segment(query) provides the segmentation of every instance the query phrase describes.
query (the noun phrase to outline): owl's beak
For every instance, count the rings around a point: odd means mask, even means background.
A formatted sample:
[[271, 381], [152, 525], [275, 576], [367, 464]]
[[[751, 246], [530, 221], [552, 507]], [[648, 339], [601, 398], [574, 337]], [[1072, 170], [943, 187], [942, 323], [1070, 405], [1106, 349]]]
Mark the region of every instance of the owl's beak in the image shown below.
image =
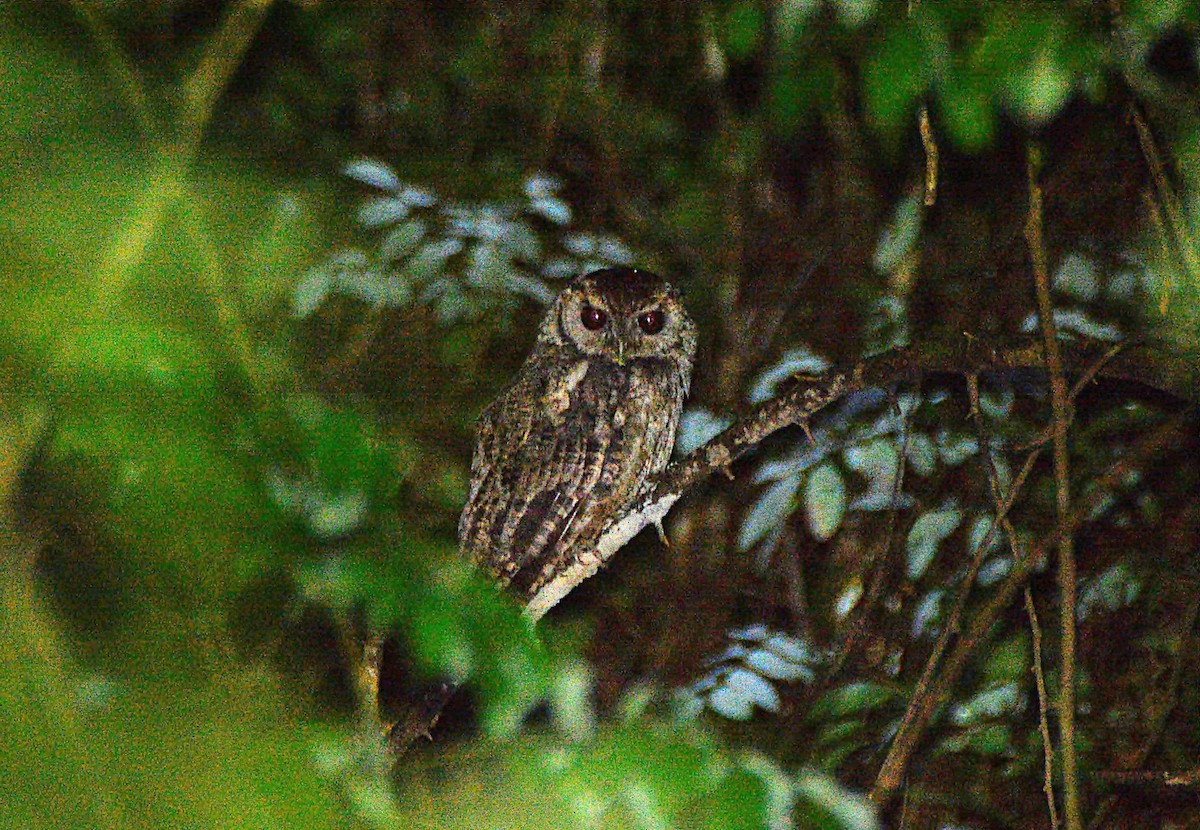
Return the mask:
[[620, 367], [624, 367], [625, 363], [624, 349], [625, 343], [625, 339], [622, 337], [617, 337], [615, 342], [616, 350], [616, 361]]

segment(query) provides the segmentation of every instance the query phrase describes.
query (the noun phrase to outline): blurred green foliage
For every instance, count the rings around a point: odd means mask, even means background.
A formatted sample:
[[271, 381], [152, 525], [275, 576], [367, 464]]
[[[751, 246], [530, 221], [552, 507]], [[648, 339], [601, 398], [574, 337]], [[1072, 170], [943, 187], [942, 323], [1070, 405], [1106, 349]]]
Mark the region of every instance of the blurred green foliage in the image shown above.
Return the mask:
[[[686, 440], [693, 445], [798, 374], [828, 365], [799, 339], [820, 338], [849, 358], [959, 327], [990, 266], [1000, 285], [1011, 226], [969, 200], [950, 218], [924, 207], [907, 183], [920, 108], [928, 104], [953, 182], [974, 163], [1003, 165], [1016, 136], [1054, 142], [1078, 123], [1087, 154], [1111, 139], [1117, 106], [1147, 105], [1178, 160], [1179, 213], [1116, 240], [1082, 238], [1059, 273], [1064, 329], [1093, 336], [1145, 325], [1162, 302], [1165, 337], [1194, 352], [1197, 280], [1194, 94], [1154, 68], [1163, 38], [1197, 36], [1196, 3], [1128, 2], [1116, 17], [1076, 3], [719, 2], [690, 4], [454, 4], [77, 0], [0, 5], [0, 825], [15, 827], [875, 827], [875, 810], [832, 777], [865, 790], [963, 572], [991, 525], [975, 435], [942, 388], [906, 395], [894, 409], [879, 390], [847, 402], [806, 441], [791, 434], [766, 447], [727, 496], [707, 491], [689, 508], [670, 561], [641, 551], [538, 638], [512, 602], [456, 558], [453, 523], [465, 489], [470, 421], [518, 363], [541, 304], [571, 271], [632, 259], [682, 277], [708, 335]], [[999, 626], [955, 696], [923, 772], [951, 770], [1004, 789], [1014, 777], [1038, 800], [1041, 750], [1031, 718], [1028, 635], [1013, 619]], [[366, 630], [392, 631], [420, 675], [468, 683], [480, 730], [388, 770], [354, 671]], [[1129, 547], [1101, 557], [1084, 589], [1083, 619], [1146, 618], [1170, 603], [1171, 565], [1148, 561], [1148, 542], [1197, 477], [1189, 468], [1160, 493], [1137, 478], [1098, 514]], [[893, 512], [908, 516], [897, 546], [907, 557], [877, 636], [841, 673], [823, 674], [865, 586], [863, 550]], [[1093, 417], [1078, 436], [1080, 480], [1097, 475], [1159, 411], [1121, 404]], [[1041, 394], [1016, 382], [984, 395], [997, 469], [1037, 428]], [[1119, 693], [1141, 679], [1135, 664], [1088, 700], [1130, 735], [1142, 713]], [[1185, 673], [1182, 636], [1145, 637], [1121, 652]], [[1021, 290], [985, 309], [1010, 334], [1029, 316]], [[1200, 742], [1193, 715], [1164, 743], [1163, 756], [1179, 765]], [[1038, 481], [1021, 533], [1043, 533], [1050, 499]], [[976, 591], [1002, 580], [1013, 562], [993, 542]], [[943, 818], [975, 815], [948, 784]], [[1000, 166], [987, 168], [996, 189], [1014, 177]], [[999, 803], [996, 815], [1041, 815]], [[913, 285], [922, 255], [932, 275]], [[900, 493], [899, 464], [915, 473]]]

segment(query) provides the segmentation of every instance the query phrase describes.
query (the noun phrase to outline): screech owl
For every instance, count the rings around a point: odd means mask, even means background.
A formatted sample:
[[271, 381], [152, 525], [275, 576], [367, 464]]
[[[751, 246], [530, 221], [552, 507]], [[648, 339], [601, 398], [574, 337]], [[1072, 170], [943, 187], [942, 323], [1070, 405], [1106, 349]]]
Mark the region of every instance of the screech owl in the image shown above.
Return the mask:
[[559, 295], [541, 322], [535, 346], [512, 383], [483, 411], [478, 423], [468, 499], [459, 523], [460, 547], [478, 566], [528, 599], [572, 561], [582, 545], [594, 543], [608, 521], [622, 513], [639, 496], [646, 478], [664, 467], [671, 454], [685, 394], [688, 390], [696, 344], [696, 330], [672, 285], [648, 271], [622, 267], [599, 270], [574, 279]]

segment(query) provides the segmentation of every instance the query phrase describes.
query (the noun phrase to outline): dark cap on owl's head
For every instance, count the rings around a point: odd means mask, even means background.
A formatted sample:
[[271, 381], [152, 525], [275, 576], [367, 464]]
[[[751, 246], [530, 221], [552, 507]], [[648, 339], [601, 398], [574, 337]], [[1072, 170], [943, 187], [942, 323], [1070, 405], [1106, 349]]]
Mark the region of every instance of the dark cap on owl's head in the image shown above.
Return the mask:
[[603, 292], [617, 304], [630, 307], [645, 301], [647, 297], [663, 291], [672, 291], [670, 284], [655, 273], [646, 270], [621, 266], [597, 270], [576, 278], [577, 283], [589, 282]]

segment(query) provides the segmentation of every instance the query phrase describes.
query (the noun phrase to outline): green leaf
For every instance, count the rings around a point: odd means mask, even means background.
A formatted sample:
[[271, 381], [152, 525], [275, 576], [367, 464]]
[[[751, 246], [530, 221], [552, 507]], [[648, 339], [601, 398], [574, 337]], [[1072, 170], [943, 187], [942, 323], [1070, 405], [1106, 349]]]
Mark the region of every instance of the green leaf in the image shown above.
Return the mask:
[[388, 165], [378, 160], [367, 158], [361, 158], [347, 164], [343, 169], [343, 174], [359, 182], [381, 190], [395, 191], [400, 189], [401, 184], [394, 170]]
[[991, 684], [996, 685], [1012, 682], [1019, 684], [1027, 678], [1032, 657], [1031, 639], [1028, 631], [1019, 631], [994, 644], [989, 653], [984, 669], [984, 676]]
[[379, 250], [379, 259], [386, 263], [403, 259], [412, 253], [428, 231], [427, 224], [419, 218], [414, 218], [399, 224], [385, 235], [380, 243]]
[[1187, 0], [1130, 0], [1122, 8], [1121, 21], [1140, 31], [1148, 38], [1161, 33], [1173, 26], [1182, 22], [1195, 13], [1195, 4]]
[[856, 28], [862, 25], [874, 16], [877, 5], [877, 0], [833, 0], [833, 4], [837, 10], [838, 16], [842, 24], [851, 28]]
[[1004, 538], [1003, 531], [997, 526], [992, 514], [980, 514], [975, 519], [971, 527], [968, 542], [969, 550], [973, 553], [979, 549], [986, 538], [988, 541], [987, 551], [992, 552], [1000, 547]]
[[936, 554], [941, 542], [954, 532], [961, 522], [963, 517], [962, 511], [951, 502], [945, 507], [922, 514], [914, 523], [908, 534], [906, 542], [907, 561], [906, 574], [909, 579], [915, 580], [921, 577]]
[[936, 435], [938, 450], [944, 463], [952, 467], [962, 463], [979, 452], [978, 440], [973, 435], [952, 432], [943, 427]]
[[97, 739], [96, 734], [85, 735], [76, 712], [74, 667], [68, 662], [65, 642], [35, 588], [32, 554], [10, 530], [7, 515], [0, 522], [0, 602], [5, 610], [0, 616], [0, 732], [0, 789], [7, 795], [0, 799], [0, 825], [16, 828], [104, 827], [111, 804], [108, 790], [89, 764], [90, 742]]
[[674, 452], [679, 457], [686, 455], [718, 435], [732, 423], [732, 418], [718, 415], [702, 407], [689, 407], [683, 412], [678, 429]]
[[1064, 256], [1053, 276], [1053, 287], [1079, 301], [1089, 302], [1095, 299], [1099, 290], [1099, 282], [1095, 264], [1091, 259], [1079, 253], [1071, 252]]
[[1098, 611], [1106, 611], [1111, 612], [1130, 605], [1137, 599], [1143, 588], [1142, 580], [1131, 572], [1127, 562], [1117, 562], [1099, 574], [1087, 580], [1080, 593], [1079, 602], [1079, 616], [1084, 618]]
[[841, 72], [825, 54], [804, 54], [802, 60], [780, 60], [769, 80], [767, 94], [767, 111], [770, 117], [770, 122], [776, 132], [785, 136], [795, 133], [802, 125], [806, 116], [811, 112], [824, 109], [831, 103], [836, 91], [844, 82]]
[[877, 127], [885, 132], [894, 132], [915, 114], [917, 102], [929, 86], [926, 48], [914, 22], [905, 21], [892, 26], [881, 43], [868, 57], [863, 70], [863, 84], [868, 116]]
[[832, 464], [826, 462], [810, 471], [806, 480], [804, 499], [805, 511], [809, 529], [818, 540], [828, 540], [838, 530], [844, 517], [847, 504], [847, 493], [843, 478], [839, 470]]
[[865, 797], [851, 792], [829, 775], [813, 771], [804, 771], [797, 775], [796, 786], [797, 795], [800, 800], [820, 809], [833, 819], [833, 825], [823, 825], [855, 830], [875, 830], [880, 826], [877, 816], [877, 809]]
[[804, 345], [788, 349], [776, 362], [760, 372], [747, 396], [749, 403], [757, 405], [774, 397], [780, 384], [792, 376], [799, 374], [820, 374], [829, 370], [831, 365], [828, 359], [814, 353]]
[[895, 488], [899, 467], [899, 450], [895, 439], [891, 437], [881, 437], [848, 447], [844, 453], [846, 464], [851, 470], [862, 475], [868, 479], [870, 491], [876, 493], [886, 493], [890, 495]]
[[759, 498], [754, 507], [743, 521], [738, 538], [738, 550], [747, 550], [763, 539], [789, 515], [795, 506], [795, 498], [802, 480], [801, 474], [793, 474], [773, 483]]
[[857, 605], [861, 598], [864, 590], [861, 577], [855, 575], [847, 582], [834, 602], [833, 612], [838, 619], [844, 620]]
[[809, 719], [815, 722], [838, 719], [865, 714], [890, 706], [899, 696], [899, 691], [875, 682], [857, 681], [842, 686], [828, 692], [816, 701], [808, 712]]
[[738, 721], [747, 721], [752, 718], [754, 709], [754, 700], [737, 689], [722, 685], [713, 690], [708, 697], [708, 705], [714, 712], [728, 719]]
[[777, 39], [781, 49], [788, 50], [793, 49], [796, 39], [804, 32], [804, 28], [812, 16], [820, 11], [821, 5], [820, 0], [783, 0], [774, 6], [774, 25]]
[[937, 97], [942, 122], [953, 144], [967, 152], [976, 153], [989, 146], [994, 139], [996, 126], [995, 105], [986, 80], [977, 73], [966, 71], [953, 73], [943, 78], [938, 84]]
[[1075, 79], [1072, 67], [1063, 60], [1055, 32], [1051, 30], [1034, 54], [1032, 61], [1023, 72], [1010, 82], [1010, 92], [1017, 111], [1034, 124], [1045, 123], [1055, 116], [1066, 102], [1074, 86]]
[[330, 268], [323, 264], [314, 267], [308, 271], [297, 285], [293, 294], [293, 311], [296, 317], [303, 319], [309, 316], [324, 303], [334, 285], [334, 279]]
[[389, 196], [376, 196], [368, 199], [361, 205], [357, 213], [358, 222], [368, 229], [372, 229], [394, 224], [406, 219], [411, 209], [405, 200]]
[[572, 219], [572, 212], [570, 206], [563, 200], [554, 196], [542, 196], [531, 200], [529, 206], [530, 211], [544, 218], [553, 224], [563, 226], [568, 225]]
[[158, 683], [120, 697], [112, 708], [101, 713], [90, 726], [93, 750], [103, 772], [100, 785], [112, 786], [117, 801], [152, 827], [179, 827], [193, 825], [236, 828], [288, 827], [334, 827], [340, 810], [332, 786], [319, 778], [309, 761], [304, 729], [289, 719], [275, 689], [257, 673], [244, 673], [229, 667], [210, 688], [196, 689]]
[[765, 25], [765, 18], [760, 4], [752, 0], [735, 0], [727, 13], [724, 32], [724, 40], [729, 57], [738, 60], [749, 57], [758, 47]]
[[777, 680], [792, 681], [803, 679], [811, 679], [814, 675], [813, 670], [803, 663], [790, 661], [775, 651], [765, 649], [755, 649], [747, 654], [744, 661], [747, 666], [764, 677]]
[[271, 310], [272, 305], [287, 294], [301, 265], [316, 247], [315, 223], [305, 204], [296, 193], [286, 192], [277, 195], [271, 202], [265, 228], [251, 243], [242, 272], [242, 290], [254, 314], [262, 315]]
[[[675, 826], [707, 830], [755, 830], [768, 826], [786, 826], [788, 811], [779, 811], [780, 821], [776, 824], [768, 823], [768, 805], [772, 784], [743, 765], [737, 765], [720, 778], [715, 787], [687, 806]], [[791, 798], [789, 782], [784, 774], [784, 785], [788, 791], [786, 795], [789, 802]]]
[[942, 741], [937, 748], [938, 753], [970, 751], [985, 756], [1011, 755], [1013, 751], [1012, 729], [1008, 724], [993, 723], [969, 728]]
[[908, 435], [906, 450], [906, 456], [911, 469], [920, 476], [929, 476], [935, 471], [937, 458], [933, 441], [927, 433], [915, 432]]
[[968, 726], [984, 720], [992, 720], [1017, 710], [1022, 702], [1022, 696], [1018, 682], [1005, 682], [991, 685], [966, 701], [955, 706], [951, 714], [951, 721], [958, 726]]

